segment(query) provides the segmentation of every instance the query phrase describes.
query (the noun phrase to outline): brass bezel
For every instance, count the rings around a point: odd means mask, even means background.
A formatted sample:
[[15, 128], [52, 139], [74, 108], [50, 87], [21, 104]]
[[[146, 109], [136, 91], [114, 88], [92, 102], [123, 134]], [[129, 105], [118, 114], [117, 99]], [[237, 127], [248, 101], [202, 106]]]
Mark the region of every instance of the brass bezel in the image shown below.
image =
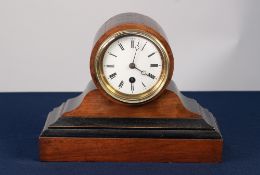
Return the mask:
[[[134, 29], [130, 29], [126, 30], [119, 31], [106, 38], [106, 39], [99, 47], [95, 57], [94, 67], [95, 69], [95, 73], [99, 83], [105, 92], [113, 98], [122, 102], [132, 104], [137, 104], [146, 102], [150, 100], [154, 97], [159, 93], [160, 93], [163, 88], [167, 82], [168, 76], [169, 74], [170, 62], [168, 54], [165, 48], [161, 42], [153, 35], [147, 32], [141, 30]], [[103, 58], [106, 51], [110, 44], [117, 40], [118, 39], [125, 36], [138, 36], [143, 37], [149, 40], [157, 47], [160, 52], [162, 60], [162, 71], [160, 76], [156, 83], [153, 87], [142, 93], [138, 94], [127, 94], [120, 92], [116, 89], [110, 85], [105, 76], [103, 70]]]

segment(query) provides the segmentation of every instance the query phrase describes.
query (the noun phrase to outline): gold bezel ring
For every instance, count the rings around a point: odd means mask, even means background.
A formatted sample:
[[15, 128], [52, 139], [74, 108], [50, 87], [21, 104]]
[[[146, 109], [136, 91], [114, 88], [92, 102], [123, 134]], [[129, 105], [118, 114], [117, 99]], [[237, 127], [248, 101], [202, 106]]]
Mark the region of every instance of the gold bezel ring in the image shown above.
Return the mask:
[[[169, 71], [169, 57], [165, 48], [163, 45], [156, 37], [149, 33], [141, 30], [133, 29], [128, 29], [130, 30], [125, 30], [119, 31], [115, 33], [110, 36], [102, 43], [98, 49], [95, 59], [94, 65], [95, 69], [95, 73], [100, 84], [106, 93], [115, 99], [125, 103], [136, 104], [145, 102], [150, 100], [158, 94], [163, 88], [167, 80], [168, 75]], [[110, 85], [110, 84], [107, 80], [104, 74], [103, 67], [103, 58], [105, 53], [107, 49], [110, 45], [112, 43], [120, 38], [121, 38], [127, 36], [139, 36], [145, 38], [149, 40], [157, 47], [160, 52], [162, 60], [162, 71], [160, 76], [155, 85], [146, 91], [142, 93], [138, 94], [126, 94], [119, 91]]]

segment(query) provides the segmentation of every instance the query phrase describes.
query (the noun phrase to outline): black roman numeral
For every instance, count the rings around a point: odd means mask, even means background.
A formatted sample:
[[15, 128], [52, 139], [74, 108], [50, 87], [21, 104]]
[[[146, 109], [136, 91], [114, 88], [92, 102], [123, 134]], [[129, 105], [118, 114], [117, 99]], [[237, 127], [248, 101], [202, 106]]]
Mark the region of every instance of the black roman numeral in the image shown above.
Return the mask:
[[118, 56], [116, 55], [115, 55], [110, 52], [109, 51], [109, 55], [116, 57]]
[[105, 65], [105, 67], [112, 68], [114, 68], [114, 65]]
[[155, 79], [155, 76], [153, 74], [149, 73], [147, 74], [150, 78]]
[[125, 50], [122, 44], [120, 43], [118, 44], [122, 51]]
[[131, 43], [131, 48], [134, 48], [134, 40], [132, 38]]
[[134, 85], [135, 84], [131, 83], [131, 88], [132, 94], [134, 91]]
[[146, 85], [142, 82], [143, 87], [146, 88]]
[[116, 77], [117, 73], [116, 72], [114, 73], [110, 75], [109, 74], [110, 79], [112, 79]]
[[121, 88], [123, 87], [124, 83], [123, 79], [119, 84], [118, 87]]
[[147, 43], [147, 41], [142, 48], [141, 50], [142, 52], [145, 47]]
[[152, 53], [149, 55], [147, 56], [149, 57], [153, 56], [155, 53], [154, 51], [153, 53]]
[[158, 67], [158, 64], [150, 64], [150, 67]]

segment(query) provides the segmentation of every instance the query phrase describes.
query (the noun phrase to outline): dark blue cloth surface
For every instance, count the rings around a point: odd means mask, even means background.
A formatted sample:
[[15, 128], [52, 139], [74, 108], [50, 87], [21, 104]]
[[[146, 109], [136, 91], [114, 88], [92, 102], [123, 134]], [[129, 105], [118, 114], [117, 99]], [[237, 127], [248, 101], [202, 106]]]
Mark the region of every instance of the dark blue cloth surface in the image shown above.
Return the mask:
[[34, 175], [41, 174], [49, 175], [54, 174], [115, 174], [147, 174], [151, 175], [156, 174], [193, 175], [197, 174], [201, 175], [210, 174], [221, 175], [228, 174], [237, 175], [244, 174], [242, 175], [251, 174], [260, 175], [260, 92], [186, 92], [185, 95], [196, 99], [203, 106], [207, 108], [213, 113], [217, 120], [221, 130], [224, 140], [224, 145], [223, 162], [218, 164], [178, 163], [52, 163], [40, 162], [38, 158], [38, 138], [47, 116], [48, 112], [69, 98], [76, 96], [79, 93], [0, 93], [0, 115], [1, 119], [0, 132], [0, 174], [7, 175], [16, 174], [14, 175], [30, 174]]

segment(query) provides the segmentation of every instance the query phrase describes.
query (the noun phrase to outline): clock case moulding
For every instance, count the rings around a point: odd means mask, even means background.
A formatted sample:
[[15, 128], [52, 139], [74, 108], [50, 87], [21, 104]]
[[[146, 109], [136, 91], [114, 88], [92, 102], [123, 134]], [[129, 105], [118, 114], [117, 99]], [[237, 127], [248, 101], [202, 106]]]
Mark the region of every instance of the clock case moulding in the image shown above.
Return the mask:
[[85, 91], [76, 98], [70, 99], [49, 113], [46, 123], [39, 139], [40, 153], [40, 159], [43, 161], [111, 161], [116, 162], [120, 161], [131, 162], [219, 162], [222, 158], [222, 154], [223, 140], [215, 119], [212, 114], [206, 109], [202, 107], [194, 100], [186, 97], [181, 94], [176, 87], [172, 80], [169, 85], [162, 95], [157, 99], [147, 104], [139, 106], [128, 106], [113, 102], [104, 97], [91, 81]]
[[[135, 26], [139, 29], [158, 34], [158, 39], [164, 42], [172, 61], [170, 64], [171, 68], [167, 83], [162, 91], [151, 102], [140, 105], [129, 105], [121, 104], [114, 100], [102, 91], [98, 86], [98, 81], [91, 70], [93, 80], [88, 85], [85, 91], [77, 97], [68, 100], [49, 113], [44, 127], [39, 138], [39, 148], [40, 160], [45, 161], [93, 161], [134, 162], [218, 162], [222, 161], [223, 140], [215, 119], [212, 114], [206, 109], [202, 107], [194, 100], [186, 97], [181, 94], [171, 79], [173, 70], [173, 57], [164, 33], [160, 26], [153, 20], [143, 15], [131, 13], [126, 13], [113, 17], [104, 24], [98, 32], [95, 39], [91, 57], [94, 57], [95, 50], [101, 38], [120, 29], [124, 29]], [[93, 65], [93, 59], [90, 60], [90, 65]]]

